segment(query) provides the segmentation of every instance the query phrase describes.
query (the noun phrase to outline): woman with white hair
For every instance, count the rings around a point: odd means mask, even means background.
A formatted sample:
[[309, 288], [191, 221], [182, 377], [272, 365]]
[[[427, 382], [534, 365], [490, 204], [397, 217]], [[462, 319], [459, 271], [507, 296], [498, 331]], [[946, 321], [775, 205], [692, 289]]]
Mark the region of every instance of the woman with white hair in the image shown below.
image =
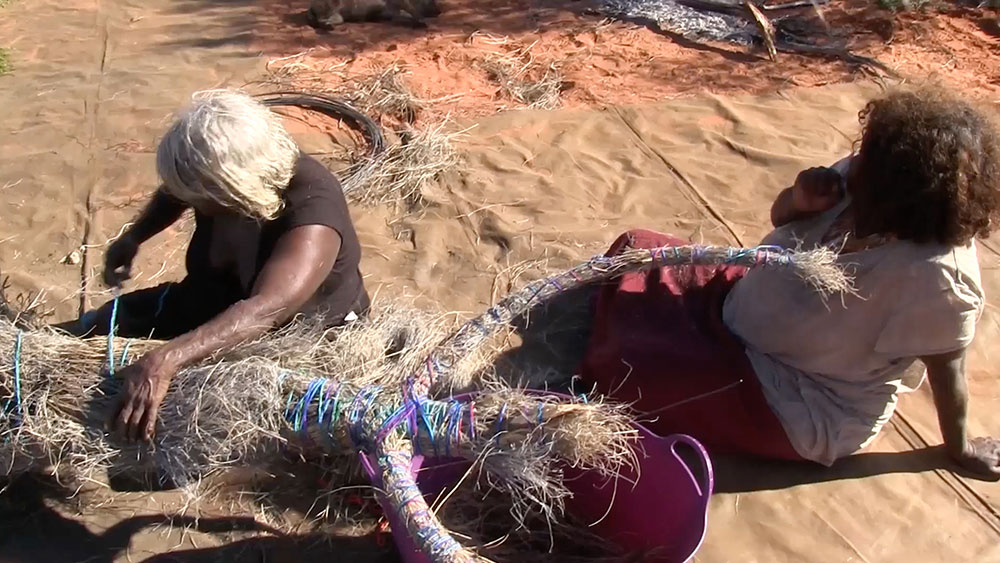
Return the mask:
[[[157, 169], [163, 183], [136, 221], [108, 248], [104, 276], [107, 285], [118, 286], [129, 277], [131, 265], [140, 245], [178, 220], [188, 208], [193, 209], [197, 225], [186, 254], [187, 277], [183, 281], [121, 295], [118, 305], [118, 335], [170, 339], [119, 372], [125, 383], [108, 423], [129, 439], [149, 439], [154, 430], [157, 412], [173, 376], [184, 367], [256, 337], [302, 313], [330, 327], [365, 313], [370, 304], [359, 269], [361, 251], [342, 189], [335, 177], [318, 161], [300, 152], [275, 113], [249, 96], [233, 91], [213, 91], [196, 94], [192, 105], [179, 116], [157, 148]], [[114, 303], [108, 303], [68, 329], [76, 333], [99, 334], [108, 332]]]

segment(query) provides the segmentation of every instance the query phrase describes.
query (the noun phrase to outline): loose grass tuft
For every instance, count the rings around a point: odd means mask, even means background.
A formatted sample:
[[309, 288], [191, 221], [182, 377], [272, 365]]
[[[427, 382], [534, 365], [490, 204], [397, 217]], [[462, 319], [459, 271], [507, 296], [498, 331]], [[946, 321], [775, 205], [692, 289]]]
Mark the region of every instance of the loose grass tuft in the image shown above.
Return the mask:
[[490, 80], [498, 84], [504, 95], [532, 109], [554, 109], [560, 105], [560, 94], [565, 84], [562, 74], [554, 63], [546, 66], [537, 64], [524, 49], [508, 55], [492, 54], [479, 61], [479, 65], [487, 74]]
[[13, 66], [11, 62], [11, 54], [9, 49], [5, 48], [0, 48], [0, 76], [10, 73], [13, 69]]
[[373, 172], [365, 189], [360, 191], [354, 198], [364, 204], [375, 204], [380, 203], [400, 205], [409, 210], [419, 207], [423, 202], [423, 194], [426, 187], [446, 171], [454, 169], [461, 162], [453, 142], [461, 136], [462, 132], [448, 131], [446, 122], [433, 127], [405, 131], [400, 134], [400, 142], [392, 144], [381, 158], [378, 167]]
[[380, 119], [388, 118], [399, 123], [413, 123], [419, 116], [427, 101], [416, 96], [405, 81], [406, 71], [398, 65], [392, 64], [369, 72], [351, 73], [343, 70], [344, 65], [335, 65], [319, 70], [302, 62], [296, 58], [273, 61], [267, 65], [268, 76], [265, 85], [324, 94], [344, 100], [355, 107]]
[[52, 315], [52, 311], [45, 309], [44, 295], [42, 292], [27, 294], [19, 293], [12, 300], [9, 296], [11, 292], [10, 281], [8, 277], [0, 275], [0, 319], [6, 320], [20, 329], [39, 329], [43, 327], [45, 319]]

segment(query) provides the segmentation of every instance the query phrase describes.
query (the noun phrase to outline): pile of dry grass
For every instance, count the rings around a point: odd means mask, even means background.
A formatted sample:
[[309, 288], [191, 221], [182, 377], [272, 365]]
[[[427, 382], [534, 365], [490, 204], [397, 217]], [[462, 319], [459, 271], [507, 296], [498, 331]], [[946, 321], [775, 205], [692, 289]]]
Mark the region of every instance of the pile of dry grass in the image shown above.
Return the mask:
[[0, 275], [0, 319], [5, 319], [21, 329], [27, 329], [40, 328], [46, 318], [51, 316], [51, 311], [45, 309], [44, 294], [40, 292], [31, 294], [20, 293], [11, 300], [10, 281], [8, 277]]
[[[370, 72], [350, 73], [344, 70], [345, 65], [333, 65], [319, 70], [302, 62], [300, 56], [269, 62], [265, 87], [324, 94], [336, 97], [373, 116], [390, 130], [391, 143], [377, 161], [364, 187], [350, 194], [353, 200], [363, 204], [390, 204], [412, 209], [421, 203], [423, 189], [446, 171], [458, 166], [459, 160], [453, 144], [462, 132], [453, 131], [447, 118], [437, 122], [419, 123], [419, 116], [427, 103], [441, 100], [424, 100], [415, 95], [406, 83], [404, 69], [398, 65], [390, 65]], [[366, 157], [358, 151], [347, 151], [346, 155], [352, 166], [357, 166]]]
[[396, 123], [414, 123], [429, 100], [422, 100], [412, 92], [405, 80], [406, 71], [400, 65], [392, 64], [367, 72], [347, 72], [345, 63], [318, 68], [303, 62], [303, 54], [270, 61], [267, 66], [266, 86], [320, 93], [338, 98], [383, 121], [387, 119]]
[[560, 106], [560, 95], [565, 87], [566, 82], [558, 66], [554, 63], [542, 64], [535, 61], [530, 52], [530, 47], [524, 47], [505, 54], [493, 53], [478, 61], [478, 65], [486, 72], [490, 80], [498, 84], [503, 94], [511, 99], [532, 109], [553, 109]]
[[398, 133], [398, 142], [392, 143], [380, 159], [365, 188], [357, 193], [353, 199], [363, 204], [387, 204], [400, 206], [407, 210], [412, 210], [422, 206], [424, 190], [445, 172], [456, 168], [461, 161], [453, 143], [464, 133], [460, 131], [449, 131], [446, 122], [434, 126], [421, 129], [416, 128]]

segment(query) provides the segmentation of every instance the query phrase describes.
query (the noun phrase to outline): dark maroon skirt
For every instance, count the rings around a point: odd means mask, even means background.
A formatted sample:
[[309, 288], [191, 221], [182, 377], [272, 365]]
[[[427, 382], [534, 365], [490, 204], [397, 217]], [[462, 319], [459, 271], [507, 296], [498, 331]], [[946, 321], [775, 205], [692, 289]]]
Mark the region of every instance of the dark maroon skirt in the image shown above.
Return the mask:
[[[746, 273], [746, 268], [726, 265], [665, 267], [647, 272], [630, 273], [602, 288], [597, 298], [591, 338], [581, 370], [582, 378], [599, 392], [630, 404], [641, 414], [640, 422], [659, 434], [688, 434], [704, 444], [711, 453], [742, 453], [780, 459], [802, 459], [792, 447], [781, 424], [767, 402], [742, 344], [722, 323], [722, 307], [729, 290]], [[668, 245], [686, 245], [691, 243], [668, 235], [636, 229], [620, 236], [608, 251], [610, 256], [626, 248], [652, 248]]]

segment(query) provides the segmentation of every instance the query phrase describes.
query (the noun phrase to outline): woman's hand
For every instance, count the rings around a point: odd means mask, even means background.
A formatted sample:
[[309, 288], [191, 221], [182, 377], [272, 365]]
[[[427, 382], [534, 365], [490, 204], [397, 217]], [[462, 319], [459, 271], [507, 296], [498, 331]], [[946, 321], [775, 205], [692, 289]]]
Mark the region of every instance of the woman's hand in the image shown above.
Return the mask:
[[966, 446], [960, 454], [954, 456], [956, 462], [966, 469], [976, 474], [991, 477], [1000, 477], [1000, 440], [989, 437], [979, 437], [967, 441]]
[[799, 173], [791, 189], [791, 201], [793, 209], [798, 213], [803, 215], [821, 213], [831, 209], [840, 202], [844, 195], [843, 184], [843, 178], [840, 173], [831, 168], [823, 167], [815, 167], [803, 171]]
[[777, 228], [792, 222], [809, 218], [832, 208], [839, 203], [844, 196], [844, 179], [836, 169], [824, 167], [815, 167], [800, 172], [792, 186], [783, 190], [772, 205], [770, 215], [773, 226]]
[[140, 245], [138, 241], [127, 232], [111, 244], [107, 251], [105, 259], [105, 267], [103, 275], [105, 284], [111, 287], [117, 287], [131, 277], [131, 267]]
[[105, 259], [104, 282], [110, 287], [118, 287], [131, 276], [131, 266], [141, 244], [162, 231], [178, 220], [189, 206], [166, 194], [162, 189], [158, 189], [133, 224], [116, 240], [108, 248]]
[[119, 393], [117, 401], [108, 418], [108, 428], [130, 441], [142, 440], [149, 441], [154, 433], [158, 410], [167, 392], [170, 383], [176, 372], [160, 359], [155, 351], [144, 356], [134, 363], [124, 368], [116, 375], [124, 379], [123, 387]]

